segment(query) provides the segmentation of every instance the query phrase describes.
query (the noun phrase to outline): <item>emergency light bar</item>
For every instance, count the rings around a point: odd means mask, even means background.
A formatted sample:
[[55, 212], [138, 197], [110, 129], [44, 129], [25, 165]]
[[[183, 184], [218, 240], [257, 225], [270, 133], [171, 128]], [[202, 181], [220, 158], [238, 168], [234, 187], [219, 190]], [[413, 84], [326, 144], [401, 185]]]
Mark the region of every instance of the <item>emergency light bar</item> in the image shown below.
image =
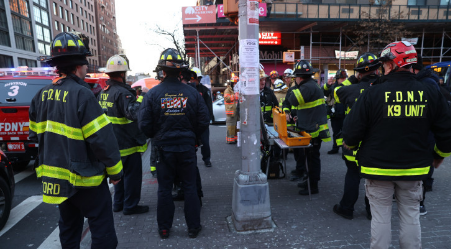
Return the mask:
[[26, 66], [19, 66], [21, 67], [13, 68], [0, 68], [0, 76], [51, 76], [58, 75], [55, 73], [56, 69], [55, 67], [38, 67], [30, 68]]

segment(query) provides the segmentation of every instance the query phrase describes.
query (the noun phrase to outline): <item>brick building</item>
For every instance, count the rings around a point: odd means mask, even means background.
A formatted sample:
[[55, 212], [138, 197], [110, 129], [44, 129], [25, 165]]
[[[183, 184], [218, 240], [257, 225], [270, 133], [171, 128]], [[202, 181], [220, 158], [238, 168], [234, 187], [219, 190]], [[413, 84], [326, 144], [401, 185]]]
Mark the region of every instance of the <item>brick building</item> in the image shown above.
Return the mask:
[[99, 62], [99, 57], [98, 40], [96, 35], [98, 32], [95, 15], [95, 7], [94, 0], [50, 0], [49, 2], [51, 10], [52, 28], [54, 36], [62, 32], [66, 32], [77, 31], [82, 33], [89, 37], [90, 44], [89, 45], [93, 57], [87, 57], [90, 64], [90, 71], [95, 71], [99, 66], [103, 66]]
[[95, 16], [98, 29], [97, 35], [97, 39], [99, 42], [98, 48], [98, 52], [99, 63], [101, 67], [105, 67], [107, 61], [110, 57], [119, 52], [118, 39], [116, 28], [115, 4], [115, 0], [95, 0]]

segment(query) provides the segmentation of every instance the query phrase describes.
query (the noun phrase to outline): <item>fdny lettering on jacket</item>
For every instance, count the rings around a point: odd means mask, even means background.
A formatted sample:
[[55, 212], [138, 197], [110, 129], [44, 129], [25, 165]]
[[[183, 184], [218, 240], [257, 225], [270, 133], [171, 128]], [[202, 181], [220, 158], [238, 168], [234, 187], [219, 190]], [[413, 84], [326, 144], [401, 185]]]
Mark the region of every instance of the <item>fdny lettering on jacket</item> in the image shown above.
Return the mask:
[[427, 110], [427, 104], [428, 100], [423, 97], [423, 91], [405, 91], [407, 92], [399, 91], [394, 92], [385, 92], [384, 118], [426, 118]]
[[50, 90], [44, 90], [42, 93], [41, 97], [41, 101], [49, 100], [66, 102], [67, 100], [66, 98], [69, 92], [70, 91], [64, 91], [63, 94], [61, 90], [48, 89]]
[[161, 99], [161, 107], [162, 109], [166, 109], [165, 114], [166, 115], [185, 115], [184, 111], [183, 110], [187, 105], [188, 97], [183, 97], [183, 93], [181, 93], [177, 95], [164, 94], [166, 95]]
[[99, 103], [103, 110], [107, 109], [113, 107], [114, 103], [112, 102], [106, 101], [108, 98], [109, 94], [105, 93], [102, 93], [100, 97], [100, 99]]
[[61, 190], [60, 184], [51, 183], [43, 182], [43, 193], [49, 195], [58, 195], [60, 192], [60, 188]]

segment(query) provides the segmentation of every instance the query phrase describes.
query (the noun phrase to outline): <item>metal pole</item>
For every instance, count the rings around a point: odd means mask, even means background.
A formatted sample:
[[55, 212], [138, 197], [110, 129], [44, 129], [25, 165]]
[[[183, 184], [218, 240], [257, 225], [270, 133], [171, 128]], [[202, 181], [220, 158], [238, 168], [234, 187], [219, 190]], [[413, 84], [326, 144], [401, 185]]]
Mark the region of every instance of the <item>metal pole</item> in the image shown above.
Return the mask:
[[425, 29], [423, 28], [422, 40], [421, 49], [421, 56], [423, 56], [424, 41], [424, 39]]
[[312, 60], [312, 28], [310, 28], [310, 54], [309, 61], [311, 64]]
[[339, 70], [341, 67], [341, 58], [342, 42], [342, 27], [340, 27], [340, 38], [339, 53]]
[[272, 228], [272, 224], [269, 195], [269, 187], [266, 175], [260, 170], [260, 118], [259, 83], [259, 45], [258, 2], [255, 0], [239, 0], [239, 49], [240, 57], [239, 61], [240, 67], [239, 83], [240, 93], [240, 140], [242, 156], [242, 168], [235, 173], [233, 189], [232, 210], [232, 219], [235, 229], [239, 231], [244, 231], [265, 229]]
[[202, 71], [200, 67], [200, 51], [199, 36], [199, 30], [196, 30], [197, 34], [197, 48], [198, 62], [197, 67]]
[[367, 48], [367, 52], [369, 52], [370, 48], [370, 36], [368, 33], [368, 40], [367, 44], [368, 44]]
[[440, 53], [440, 62], [442, 62], [443, 52], [444, 40], [445, 34], [445, 30], [443, 29], [442, 35], [442, 39]]

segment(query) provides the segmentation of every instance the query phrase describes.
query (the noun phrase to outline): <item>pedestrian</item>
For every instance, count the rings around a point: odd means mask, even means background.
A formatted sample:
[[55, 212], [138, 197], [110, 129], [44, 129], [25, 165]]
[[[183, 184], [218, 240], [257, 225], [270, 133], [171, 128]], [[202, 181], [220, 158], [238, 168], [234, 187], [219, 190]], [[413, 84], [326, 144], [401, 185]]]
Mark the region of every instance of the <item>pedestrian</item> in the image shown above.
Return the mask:
[[[334, 90], [335, 102], [343, 105], [346, 110], [346, 114], [348, 114], [362, 92], [368, 89], [375, 82], [379, 79], [379, 71], [380, 63], [376, 55], [372, 53], [365, 53], [358, 58], [356, 67], [354, 69], [358, 81], [351, 85], [339, 86]], [[346, 148], [342, 148], [342, 157], [345, 162], [347, 169], [345, 178], [343, 195], [339, 203], [333, 207], [333, 211], [337, 214], [347, 219], [353, 219], [354, 207], [359, 195], [360, 175], [360, 171], [355, 158], [355, 151]], [[371, 220], [372, 218], [370, 207], [368, 199], [365, 194], [365, 208], [366, 206], [367, 219]], [[338, 142], [343, 139], [337, 138]]]
[[[297, 107], [297, 114], [296, 127], [300, 130], [309, 133], [312, 137], [311, 143], [313, 146], [304, 150], [299, 150], [298, 161], [303, 161], [305, 167], [305, 158], [307, 158], [308, 164], [308, 176], [310, 180], [310, 184], [311, 194], [315, 194], [319, 193], [318, 184], [320, 177], [321, 170], [320, 151], [322, 141], [326, 142], [331, 140], [327, 121], [327, 113], [325, 105], [324, 95], [321, 89], [317, 83], [312, 77], [313, 73], [313, 68], [309, 62], [305, 60], [301, 60], [295, 64], [294, 73], [296, 82], [298, 87], [293, 90], [287, 97], [290, 104]], [[309, 195], [307, 180], [298, 184], [301, 189], [299, 192], [300, 195]]]
[[233, 90], [233, 88], [235, 84], [235, 82], [228, 80], [227, 88], [224, 92], [224, 99], [226, 118], [227, 131], [226, 138], [226, 142], [229, 144], [233, 144], [237, 143], [237, 122], [239, 118], [239, 113], [237, 113], [237, 105], [236, 107], [237, 97], [238, 97]]
[[114, 186], [113, 212], [118, 212], [123, 211], [123, 215], [128, 215], [145, 213], [149, 211], [149, 206], [138, 205], [141, 198], [142, 172], [142, 164], [141, 153], [147, 150], [146, 136], [138, 129], [137, 118], [139, 108], [141, 103], [137, 101], [137, 93], [125, 81], [127, 71], [129, 71], [128, 63], [126, 59], [119, 55], [114, 55], [108, 59], [105, 72], [109, 77], [104, 88], [98, 97], [99, 102], [103, 110], [110, 121], [113, 125], [114, 134], [118, 140], [118, 145], [120, 150], [124, 173], [120, 182]]
[[[432, 166], [436, 168], [443, 162], [443, 158], [451, 155], [451, 112], [444, 98], [438, 90], [418, 81], [412, 71], [412, 64], [417, 63], [417, 53], [414, 47], [410, 43], [403, 41], [391, 43], [385, 47], [381, 53], [380, 59], [384, 76], [360, 95], [344, 122], [343, 133], [344, 146], [353, 149], [359, 148], [356, 156], [360, 169], [360, 174], [365, 180], [366, 193], [369, 199], [372, 214], [371, 229], [371, 243], [370, 248], [389, 248], [391, 243], [391, 215], [393, 194], [395, 195], [400, 219], [400, 247], [412, 249], [421, 248], [421, 230], [419, 216], [419, 205], [422, 198], [422, 180], [426, 178]], [[430, 130], [436, 139], [433, 153], [429, 150], [427, 141]]]
[[175, 208], [171, 193], [175, 176], [179, 176], [182, 183], [185, 198], [184, 209], [189, 237], [196, 238], [202, 228], [200, 221], [200, 202], [196, 188], [196, 169], [197, 163], [195, 150], [196, 140], [209, 126], [209, 113], [204, 100], [195, 89], [179, 81], [179, 77], [182, 69], [187, 67], [180, 54], [177, 50], [170, 48], [163, 51], [159, 57], [158, 66], [163, 72], [164, 80], [158, 85], [152, 88], [144, 97], [139, 113], [138, 121], [139, 127], [148, 137], [152, 138], [158, 149], [157, 173], [158, 187], [157, 220], [160, 238], [168, 238], [173, 221]]
[[[213, 111], [211, 93], [210, 89], [200, 83], [202, 77], [203, 77], [199, 68], [194, 67], [190, 70], [195, 73], [193, 73], [191, 78], [190, 83], [194, 83], [193, 84], [204, 100], [209, 112], [210, 121], [212, 121], [213, 115]], [[211, 154], [210, 143], [209, 139], [210, 135], [209, 128], [204, 131], [200, 138], [202, 144], [201, 149], [202, 159], [206, 167], [212, 167], [211, 158]]]
[[343, 121], [345, 116], [345, 112], [344, 105], [340, 103], [336, 103], [334, 97], [334, 89], [342, 85], [342, 83], [349, 77], [344, 69], [339, 69], [336, 73], [334, 81], [327, 82], [323, 87], [324, 95], [328, 99], [326, 100], [327, 106], [327, 113], [330, 118], [333, 134], [333, 146], [331, 150], [326, 153], [331, 154], [336, 154], [340, 151], [336, 141], [338, 134], [341, 134], [341, 130], [343, 125]]
[[111, 183], [116, 184], [120, 181], [122, 174], [122, 164], [118, 145], [113, 128], [87, 83], [83, 81], [87, 72], [88, 64], [86, 56], [91, 56], [88, 43], [84, 43], [76, 34], [63, 32], [56, 35], [51, 46], [51, 56], [44, 60], [51, 66], [55, 66], [60, 77], [53, 80], [51, 84], [44, 87], [32, 99], [29, 111], [30, 127], [30, 140], [37, 141], [39, 145], [39, 160], [40, 164], [36, 169], [37, 178], [42, 178], [43, 188], [43, 202], [51, 204], [57, 204], [60, 212], [59, 229], [59, 237], [62, 248], [79, 248], [83, 229], [84, 217], [88, 218], [92, 241], [91, 248], [116, 248], [118, 243], [114, 225], [111, 197], [106, 179], [108, 176]]

